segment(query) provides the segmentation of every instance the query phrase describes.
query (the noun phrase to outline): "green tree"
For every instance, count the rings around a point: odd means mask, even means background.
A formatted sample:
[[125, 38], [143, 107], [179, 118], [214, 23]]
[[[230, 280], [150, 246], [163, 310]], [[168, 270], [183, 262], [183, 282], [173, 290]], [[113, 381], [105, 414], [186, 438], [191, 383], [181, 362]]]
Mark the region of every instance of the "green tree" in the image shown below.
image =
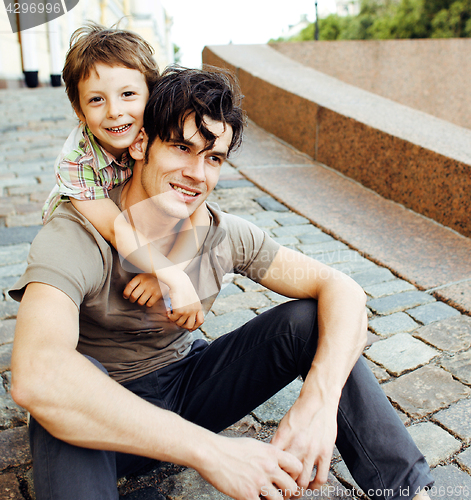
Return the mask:
[[[347, 16], [343, 17], [333, 14], [319, 20], [319, 40], [376, 39], [432, 38], [471, 37], [471, 0], [361, 0], [360, 11], [357, 16]], [[289, 41], [314, 40], [314, 22]]]

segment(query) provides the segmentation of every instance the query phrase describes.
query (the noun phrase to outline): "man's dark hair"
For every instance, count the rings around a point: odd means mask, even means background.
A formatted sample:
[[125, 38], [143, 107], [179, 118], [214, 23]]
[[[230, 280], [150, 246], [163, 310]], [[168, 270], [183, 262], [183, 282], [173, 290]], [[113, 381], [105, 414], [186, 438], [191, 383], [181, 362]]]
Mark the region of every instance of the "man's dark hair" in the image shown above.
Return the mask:
[[156, 137], [165, 142], [175, 139], [179, 140], [184, 138], [183, 133], [185, 120], [193, 114], [199, 132], [206, 141], [206, 148], [211, 150], [217, 137], [207, 129], [204, 122], [204, 116], [231, 126], [233, 134], [228, 154], [239, 147], [245, 122], [245, 115], [241, 107], [242, 96], [236, 81], [228, 72], [215, 68], [208, 68], [204, 70], [182, 68], [178, 66], [171, 66], [163, 72], [150, 97], [144, 112], [144, 128], [148, 137], [148, 142], [146, 154], [146, 163], [148, 159], [148, 152]]

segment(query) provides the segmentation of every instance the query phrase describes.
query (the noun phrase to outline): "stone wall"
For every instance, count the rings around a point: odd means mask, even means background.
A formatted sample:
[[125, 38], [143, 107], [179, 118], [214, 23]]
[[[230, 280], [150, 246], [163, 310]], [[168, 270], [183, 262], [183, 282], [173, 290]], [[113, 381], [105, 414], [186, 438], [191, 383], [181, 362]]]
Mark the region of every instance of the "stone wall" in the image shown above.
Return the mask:
[[343, 173], [378, 193], [467, 236], [471, 235], [471, 131], [351, 85], [301, 64], [266, 45], [228, 45], [206, 47], [203, 53], [203, 61], [208, 64], [231, 69], [238, 77], [245, 97], [244, 105], [249, 117], [264, 129], [320, 162]]
[[358, 87], [422, 111], [464, 127], [471, 128], [471, 63], [471, 39], [457, 39], [339, 41], [286, 43], [274, 44], [272, 47], [281, 53], [305, 65]]

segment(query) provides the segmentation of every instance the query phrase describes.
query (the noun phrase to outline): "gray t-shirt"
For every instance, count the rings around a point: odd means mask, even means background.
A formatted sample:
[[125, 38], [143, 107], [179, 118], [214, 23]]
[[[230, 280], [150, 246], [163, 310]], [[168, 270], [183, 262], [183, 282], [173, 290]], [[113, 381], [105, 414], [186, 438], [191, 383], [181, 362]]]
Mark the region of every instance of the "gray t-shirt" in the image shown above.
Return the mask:
[[[10, 291], [10, 296], [20, 301], [27, 284], [34, 282], [44, 283], [58, 288], [70, 297], [80, 310], [78, 351], [93, 357], [102, 363], [117, 382], [125, 382], [150, 373], [180, 359], [189, 352], [193, 338], [191, 333], [168, 320], [162, 299], [150, 308], [131, 303], [121, 296], [125, 287], [135, 274], [122, 267], [118, 253], [70, 203], [63, 203], [33, 241], [28, 259], [28, 266], [24, 274]], [[279, 248], [278, 244], [257, 227], [241, 218], [224, 213], [215, 204], [207, 204], [210, 216], [211, 224], [201, 249], [185, 270], [189, 276], [201, 300], [205, 312], [209, 311], [220, 289], [224, 275], [231, 272], [240, 273], [258, 282], [263, 277]]]

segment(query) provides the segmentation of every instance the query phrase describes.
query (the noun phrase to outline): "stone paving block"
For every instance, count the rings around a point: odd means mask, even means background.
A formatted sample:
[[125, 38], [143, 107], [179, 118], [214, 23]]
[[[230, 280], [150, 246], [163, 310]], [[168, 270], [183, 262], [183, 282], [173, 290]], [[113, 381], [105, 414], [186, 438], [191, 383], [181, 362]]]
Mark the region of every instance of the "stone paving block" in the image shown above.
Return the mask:
[[233, 295], [221, 298], [218, 297], [211, 308], [212, 312], [217, 316], [238, 310], [249, 309], [257, 309], [268, 306], [270, 303], [269, 299], [263, 294], [259, 292], [244, 292], [246, 293]]
[[467, 443], [471, 443], [471, 399], [464, 399], [452, 404], [449, 408], [440, 411], [433, 416], [433, 419], [441, 424], [452, 433]]
[[267, 217], [265, 218], [258, 218], [253, 221], [253, 222], [257, 227], [264, 228], [270, 228], [279, 227], [275, 220], [271, 218]]
[[38, 184], [36, 178], [31, 176], [20, 176], [18, 177], [8, 178], [0, 180], [0, 194], [3, 189], [16, 186], [20, 186], [24, 187], [36, 185]]
[[410, 316], [403, 312], [398, 312], [387, 316], [377, 317], [369, 321], [369, 328], [376, 334], [384, 336], [389, 336], [398, 333], [405, 333], [413, 331], [419, 326]]
[[386, 381], [390, 379], [390, 376], [386, 370], [377, 365], [367, 358], [365, 358], [367, 364], [370, 368], [378, 381], [379, 382], [381, 383]]
[[34, 213], [22, 215], [8, 215], [5, 220], [6, 227], [32, 226], [36, 226], [42, 223], [41, 213], [39, 211]]
[[0, 345], [13, 342], [16, 323], [16, 319], [9, 319], [0, 321]]
[[31, 458], [28, 435], [28, 430], [26, 426], [12, 428], [0, 432], [0, 471], [4, 470], [8, 467], [13, 467], [26, 464], [31, 462]]
[[234, 278], [234, 283], [238, 285], [237, 286], [241, 287], [244, 291], [249, 292], [255, 292], [268, 290], [265, 287], [260, 284], [255, 282], [245, 276], [237, 275]]
[[313, 234], [318, 234], [317, 228], [308, 224], [303, 225], [297, 225], [278, 227], [272, 230], [274, 235], [279, 237], [284, 236], [295, 236], [297, 237], [302, 235]]
[[7, 473], [0, 476], [0, 498], [3, 500], [24, 500], [24, 498], [20, 491], [18, 481], [14, 473]]
[[276, 222], [282, 226], [301, 225], [306, 224], [310, 224], [310, 221], [306, 218], [297, 214], [292, 213], [292, 214], [287, 215], [280, 217], [275, 217]]
[[411, 291], [415, 291], [416, 289], [413, 285], [403, 280], [395, 279], [397, 280], [386, 281], [388, 282], [377, 284], [364, 286], [364, 291], [373, 298], [377, 298], [394, 294], [404, 292]]
[[435, 479], [435, 483], [428, 492], [431, 499], [434, 500], [467, 500], [471, 495], [471, 477], [465, 472], [453, 465], [441, 465], [432, 470], [432, 474]]
[[8, 245], [0, 246], [0, 266], [15, 264], [25, 262], [29, 252], [30, 248], [30, 243], [21, 243], [23, 244], [12, 245]]
[[336, 476], [344, 482], [351, 486], [352, 494], [354, 489], [356, 492], [355, 498], [361, 497], [363, 492], [354, 479], [351, 474], [348, 468], [343, 460], [341, 460], [333, 465], [332, 468]]
[[[357, 252], [353, 250], [337, 250], [333, 251], [327, 251], [313, 255], [311, 256], [315, 259], [330, 266], [331, 265], [337, 263], [353, 263], [362, 262], [368, 260], [363, 257]], [[329, 243], [326, 243], [327, 246]]]
[[217, 184], [215, 189], [232, 189], [244, 187], [253, 187], [254, 185], [253, 183], [246, 179], [239, 179], [235, 180], [220, 180]]
[[[167, 500], [163, 495], [159, 493], [159, 491], [152, 487], [145, 487], [125, 495], [120, 495], [119, 498], [121, 500]], [[181, 498], [186, 498], [184, 497], [178, 497]]]
[[16, 427], [21, 425], [25, 425], [27, 420], [26, 411], [15, 403], [10, 394], [7, 393], [2, 383], [2, 379], [0, 379], [0, 429], [4, 429], [12, 427]]
[[20, 263], [0, 266], [0, 278], [4, 278], [16, 276], [21, 276], [24, 272], [27, 266], [26, 262], [22, 262]]
[[352, 278], [357, 274], [363, 272], [367, 270], [371, 270], [379, 268], [374, 262], [364, 259], [365, 260], [354, 262], [349, 262], [335, 263], [331, 264], [331, 267], [340, 271], [352, 277]]
[[238, 294], [243, 293], [242, 289], [233, 283], [229, 283], [229, 284], [223, 286], [217, 297], [219, 299]]
[[459, 311], [446, 304], [442, 302], [436, 302], [432, 304], [423, 305], [409, 310], [406, 312], [411, 315], [415, 320], [425, 325], [451, 317], [460, 315]]
[[353, 274], [352, 277], [360, 286], [364, 287], [381, 283], [397, 279], [388, 269], [376, 266], [375, 267], [358, 272]]
[[429, 466], [433, 467], [449, 457], [460, 449], [461, 445], [460, 441], [456, 439], [450, 434], [438, 426], [430, 422], [423, 422], [411, 426], [407, 428], [414, 441], [419, 449], [425, 457]]
[[293, 246], [298, 245], [299, 241], [296, 237], [292, 236], [285, 236], [283, 237], [274, 237], [273, 240], [283, 246], [289, 246], [287, 245]]
[[298, 237], [300, 242], [303, 244], [314, 244], [334, 241], [334, 238], [333, 238], [329, 235], [325, 233], [320, 232], [318, 233], [301, 235]]
[[252, 413], [259, 422], [266, 424], [278, 424], [297, 399], [303, 384], [299, 379], [296, 379], [268, 400], [255, 409], [254, 409]]
[[462, 382], [466, 384], [471, 385], [471, 351], [464, 352], [452, 355], [448, 358], [442, 359], [441, 364], [444, 368], [452, 374]]
[[6, 277], [0, 278], [0, 298], [1, 296], [1, 290], [6, 295], [9, 289], [15, 284], [19, 277], [15, 276], [11, 276], [13, 277]]
[[256, 202], [262, 207], [266, 210], [268, 210], [278, 212], [286, 212], [290, 210], [285, 206], [280, 203], [270, 196], [264, 196], [262, 197], [256, 198]]
[[298, 249], [303, 253], [307, 255], [312, 255], [334, 253], [339, 250], [348, 250], [348, 246], [341, 242], [336, 240], [328, 241], [311, 244], [302, 244], [298, 245]]
[[391, 314], [397, 312], [404, 311], [416, 306], [423, 305], [428, 303], [435, 302], [435, 299], [430, 295], [426, 293], [417, 291], [410, 292], [405, 292], [389, 296], [376, 299], [372, 299], [367, 302], [368, 307], [378, 314], [383, 315]]
[[454, 352], [462, 350], [468, 350], [471, 346], [471, 317], [462, 315], [458, 315], [444, 320], [438, 321], [418, 329], [414, 334], [415, 338], [419, 338], [443, 351]]
[[222, 335], [231, 331], [241, 326], [256, 316], [254, 312], [250, 310], [243, 310], [239, 311], [236, 311], [207, 319], [200, 328], [210, 339], [215, 339]]
[[456, 457], [456, 459], [460, 466], [470, 474], [471, 474], [471, 448], [468, 448], [468, 449], [461, 453]]
[[0, 320], [16, 317], [19, 306], [19, 303], [12, 301], [0, 301]]
[[188, 469], [178, 474], [170, 477], [165, 480], [159, 485], [159, 489], [163, 492], [167, 500], [182, 500], [186, 498], [190, 498], [206, 500], [230, 500], [230, 497], [220, 492], [206, 481], [193, 469]]
[[427, 365], [402, 376], [390, 382], [387, 382], [382, 386], [387, 396], [409, 415], [416, 418], [422, 418], [428, 414], [444, 408], [455, 402], [468, 396], [471, 392], [469, 388], [453, 379], [451, 374], [435, 366]]
[[406, 333], [400, 333], [375, 343], [365, 352], [365, 356], [383, 367], [390, 373], [396, 376], [425, 364], [438, 355], [437, 351]]
[[10, 369], [11, 360], [11, 356], [13, 344], [12, 343], [8, 343], [0, 346], [0, 373]]
[[13, 227], [9, 228], [5, 227], [0, 227], [0, 245], [9, 245], [27, 242], [31, 243], [41, 228], [42, 224], [41, 225], [25, 227]]

